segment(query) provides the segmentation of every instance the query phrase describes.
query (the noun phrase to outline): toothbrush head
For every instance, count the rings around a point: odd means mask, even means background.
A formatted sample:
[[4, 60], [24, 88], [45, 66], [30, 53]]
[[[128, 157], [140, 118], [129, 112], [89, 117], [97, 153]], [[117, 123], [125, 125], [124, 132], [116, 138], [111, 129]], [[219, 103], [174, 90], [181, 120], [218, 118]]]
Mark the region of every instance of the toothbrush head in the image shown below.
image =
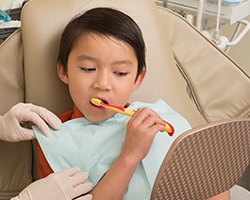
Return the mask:
[[95, 105], [100, 107], [102, 102], [100, 99], [96, 98], [92, 98], [91, 101], [91, 103]]

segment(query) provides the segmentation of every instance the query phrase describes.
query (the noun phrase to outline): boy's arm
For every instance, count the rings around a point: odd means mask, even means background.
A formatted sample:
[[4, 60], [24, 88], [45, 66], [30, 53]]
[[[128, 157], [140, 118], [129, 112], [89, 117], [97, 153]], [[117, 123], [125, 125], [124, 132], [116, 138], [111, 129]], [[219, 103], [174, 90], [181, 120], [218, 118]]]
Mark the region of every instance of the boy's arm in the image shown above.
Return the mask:
[[96, 186], [91, 193], [92, 193], [95, 200], [101, 199], [102, 200], [108, 200], [113, 199], [115, 200], [122, 199], [124, 194], [133, 175], [136, 169], [140, 162], [148, 153], [154, 139], [154, 138], [158, 131], [164, 131], [165, 124], [162, 120], [154, 111], [145, 108], [137, 111], [129, 121], [127, 126], [127, 130], [124, 147], [121, 153], [109, 170], [99, 183]]
[[116, 160], [109, 170], [102, 179], [92, 191], [91, 193], [93, 196], [95, 200], [101, 199], [104, 200], [108, 200], [113, 199], [115, 200], [122, 199], [128, 185], [138, 165], [138, 161], [133, 161], [125, 155], [121, 154]]

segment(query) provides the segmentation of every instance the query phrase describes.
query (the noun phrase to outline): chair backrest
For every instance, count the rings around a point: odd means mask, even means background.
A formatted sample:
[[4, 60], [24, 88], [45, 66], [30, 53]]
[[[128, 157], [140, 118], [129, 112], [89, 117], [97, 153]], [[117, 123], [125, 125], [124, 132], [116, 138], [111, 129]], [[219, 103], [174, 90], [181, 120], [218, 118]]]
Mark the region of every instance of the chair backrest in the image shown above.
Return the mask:
[[[0, 114], [3, 115], [12, 106], [18, 102], [24, 102], [25, 98], [25, 93], [24, 86], [25, 84], [23, 72], [23, 56], [21, 34], [20, 30], [18, 30], [0, 46], [0, 105]], [[27, 185], [32, 182], [32, 146], [31, 142], [9, 143], [0, 140], [0, 199], [5, 200], [10, 199], [10, 197], [14, 196]]]
[[169, 40], [177, 66], [187, 83], [191, 98], [204, 118], [209, 122], [215, 121], [221, 119], [250, 117], [250, 75], [248, 74], [227, 55], [218, 48], [214, 43], [209, 40], [193, 26], [188, 23], [183, 17], [169, 10], [159, 7], [158, 9], [164, 28]]

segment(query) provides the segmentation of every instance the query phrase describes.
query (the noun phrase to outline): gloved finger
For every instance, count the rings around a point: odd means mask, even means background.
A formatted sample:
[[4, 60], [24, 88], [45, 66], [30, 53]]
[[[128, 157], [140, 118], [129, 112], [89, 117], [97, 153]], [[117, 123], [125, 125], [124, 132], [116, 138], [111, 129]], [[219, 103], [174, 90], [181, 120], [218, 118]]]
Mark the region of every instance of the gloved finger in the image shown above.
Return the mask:
[[34, 133], [33, 130], [25, 128], [21, 128], [22, 135], [21, 133], [19, 136], [19, 140], [23, 141], [24, 140], [32, 140], [36, 138]]
[[74, 187], [74, 189], [75, 197], [79, 196], [83, 194], [85, 194], [92, 190], [93, 186], [94, 185], [90, 182], [85, 182], [87, 183], [82, 183]]
[[48, 126], [45, 122], [37, 113], [33, 112], [25, 112], [24, 114], [23, 112], [22, 120], [26, 122], [31, 121], [29, 122], [33, 122], [36, 126], [37, 125], [40, 130], [41, 130], [43, 134], [47, 136], [51, 135], [51, 132]]
[[89, 176], [88, 172], [82, 172], [78, 173], [77, 172], [74, 176], [73, 174], [71, 181], [72, 181], [71, 183], [73, 187], [79, 185], [77, 184], [85, 182], [88, 178], [88, 174]]
[[86, 194], [88, 195], [85, 195], [81, 197], [74, 199], [77, 200], [92, 200], [93, 198], [94, 197], [90, 194]]
[[53, 128], [56, 129], [56, 130], [61, 128], [62, 123], [61, 121], [55, 114], [48, 110], [44, 108], [39, 106], [31, 105], [30, 109], [31, 111], [36, 113], [45, 121]]

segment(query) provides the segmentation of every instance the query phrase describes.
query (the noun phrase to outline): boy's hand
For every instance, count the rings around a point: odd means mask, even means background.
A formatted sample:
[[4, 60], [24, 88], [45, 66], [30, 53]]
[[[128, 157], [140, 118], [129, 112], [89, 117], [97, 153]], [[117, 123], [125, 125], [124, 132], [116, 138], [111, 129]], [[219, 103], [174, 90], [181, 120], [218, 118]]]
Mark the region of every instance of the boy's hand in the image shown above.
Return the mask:
[[154, 112], [154, 111], [147, 108], [142, 108], [144, 109], [139, 109], [132, 117], [128, 123], [126, 137], [123, 151], [132, 158], [136, 159], [138, 162], [145, 158], [149, 151], [154, 139], [156, 134], [160, 131], [164, 131], [165, 123], [158, 114]]
[[37, 125], [42, 132], [47, 136], [51, 134], [51, 132], [48, 126], [49, 124], [52, 128], [56, 129], [60, 129], [61, 125], [61, 123], [60, 119], [51, 112], [44, 108], [39, 106], [31, 105], [33, 104], [18, 103], [18, 104], [12, 107], [4, 116], [0, 117], [0, 139], [5, 141], [14, 142], [34, 139], [35, 137], [33, 130], [29, 129], [23, 127], [24, 124], [28, 122], [32, 122]]

